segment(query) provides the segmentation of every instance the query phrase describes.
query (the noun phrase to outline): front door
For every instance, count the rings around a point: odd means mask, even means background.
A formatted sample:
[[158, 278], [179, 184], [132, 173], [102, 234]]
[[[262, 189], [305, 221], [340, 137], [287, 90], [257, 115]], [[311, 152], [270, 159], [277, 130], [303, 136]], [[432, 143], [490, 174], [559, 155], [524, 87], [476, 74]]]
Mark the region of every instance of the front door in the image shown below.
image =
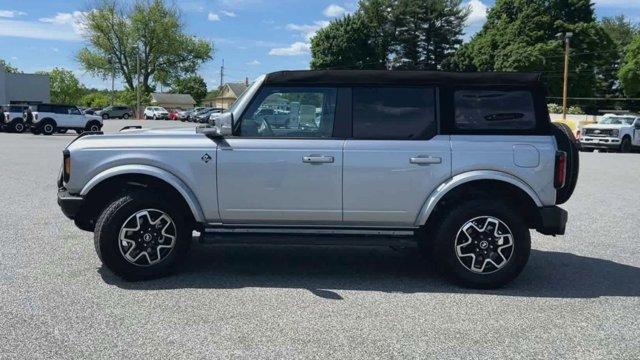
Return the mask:
[[428, 194], [451, 175], [451, 157], [449, 136], [437, 135], [436, 106], [436, 92], [434, 87], [370, 87], [353, 89], [353, 138], [346, 142], [344, 148], [344, 184], [343, 193], [345, 225], [368, 226], [413, 226]]
[[336, 90], [331, 88], [278, 88], [264, 87], [240, 119], [234, 135], [218, 145], [217, 155], [218, 193], [220, 215], [223, 223], [234, 224], [281, 224], [285, 225], [306, 224], [336, 224], [342, 222], [342, 146], [345, 141], [332, 138], [336, 98]]

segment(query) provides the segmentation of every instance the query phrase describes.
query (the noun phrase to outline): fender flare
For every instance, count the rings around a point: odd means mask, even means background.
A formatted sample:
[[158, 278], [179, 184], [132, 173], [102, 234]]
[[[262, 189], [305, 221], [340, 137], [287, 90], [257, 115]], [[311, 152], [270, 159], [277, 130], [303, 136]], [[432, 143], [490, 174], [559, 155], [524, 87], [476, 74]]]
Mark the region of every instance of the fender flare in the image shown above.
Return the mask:
[[196, 197], [184, 182], [168, 171], [153, 166], [145, 165], [120, 165], [100, 172], [87, 182], [80, 192], [80, 196], [85, 196], [96, 186], [106, 180], [121, 175], [145, 175], [154, 177], [167, 183], [175, 189], [183, 198], [189, 207], [194, 217], [197, 222], [205, 222], [204, 214]]
[[424, 225], [433, 211], [435, 207], [442, 198], [452, 190], [460, 185], [474, 181], [483, 180], [488, 180], [501, 181], [515, 186], [526, 193], [531, 199], [537, 207], [542, 207], [543, 205], [538, 195], [530, 186], [520, 179], [510, 174], [498, 171], [490, 170], [475, 170], [458, 174], [440, 184], [429, 196], [422, 207], [414, 224], [417, 227]]

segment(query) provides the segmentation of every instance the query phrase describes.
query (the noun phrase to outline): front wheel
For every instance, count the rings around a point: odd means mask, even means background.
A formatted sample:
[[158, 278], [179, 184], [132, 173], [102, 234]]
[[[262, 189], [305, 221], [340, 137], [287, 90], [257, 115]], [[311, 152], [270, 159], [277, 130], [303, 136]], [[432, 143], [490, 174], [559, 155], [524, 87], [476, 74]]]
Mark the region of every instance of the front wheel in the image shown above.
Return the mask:
[[530, 252], [530, 234], [527, 226], [514, 209], [506, 204], [487, 198], [481, 198], [460, 204], [447, 213], [434, 232], [434, 246], [435, 258], [450, 277], [455, 281], [465, 286], [476, 288], [495, 288], [503, 286], [517, 277], [522, 271], [528, 260]]
[[102, 119], [106, 120], [109, 119], [109, 115], [107, 114], [103, 114], [102, 117]]
[[99, 217], [95, 227], [94, 236], [94, 242], [97, 254], [104, 265], [116, 275], [126, 280], [132, 281], [153, 278], [167, 275], [184, 260], [190, 248], [191, 240], [191, 231], [183, 214], [173, 206], [160, 195], [151, 191], [140, 191], [124, 195], [110, 204]]
[[56, 127], [53, 123], [49, 122], [46, 122], [48, 123], [43, 124], [41, 128], [42, 134], [45, 135], [51, 135], [55, 133], [56, 131]]
[[129, 117], [129, 115], [125, 113], [122, 118], [125, 120], [127, 120]]
[[628, 137], [624, 137], [620, 146], [620, 152], [623, 153], [628, 153], [630, 152], [632, 148], [631, 139]]
[[16, 133], [20, 133], [24, 132], [26, 128], [23, 122], [21, 121], [16, 121], [13, 125], [11, 130]]

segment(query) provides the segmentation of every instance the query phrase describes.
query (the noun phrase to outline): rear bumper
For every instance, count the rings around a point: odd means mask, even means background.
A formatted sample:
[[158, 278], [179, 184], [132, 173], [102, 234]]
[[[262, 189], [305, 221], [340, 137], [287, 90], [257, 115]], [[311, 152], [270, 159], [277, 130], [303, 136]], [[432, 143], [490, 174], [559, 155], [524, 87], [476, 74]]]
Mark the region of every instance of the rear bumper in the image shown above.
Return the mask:
[[568, 212], [565, 210], [557, 206], [549, 206], [545, 207], [538, 208], [539, 214], [539, 223], [536, 230], [542, 234], [547, 235], [564, 235], [567, 221], [568, 219]]
[[57, 199], [58, 204], [65, 216], [70, 219], [74, 220], [81, 208], [84, 203], [84, 198], [79, 196], [71, 195], [66, 189], [62, 188], [58, 190]]

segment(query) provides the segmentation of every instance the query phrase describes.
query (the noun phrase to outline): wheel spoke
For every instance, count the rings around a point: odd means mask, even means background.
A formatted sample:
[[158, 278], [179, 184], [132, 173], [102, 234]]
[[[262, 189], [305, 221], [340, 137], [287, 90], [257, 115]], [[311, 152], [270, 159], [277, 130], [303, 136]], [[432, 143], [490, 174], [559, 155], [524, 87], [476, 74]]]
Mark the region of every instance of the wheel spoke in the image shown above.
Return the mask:
[[175, 245], [176, 241], [177, 233], [175, 224], [169, 215], [159, 210], [153, 209], [145, 209], [137, 212], [132, 215], [126, 220], [121, 228], [119, 238], [119, 246], [122, 256], [129, 262], [138, 266], [150, 266], [158, 263], [164, 260], [171, 252]]
[[513, 236], [510, 230], [506, 224], [497, 218], [490, 216], [482, 216], [470, 220], [463, 224], [456, 236], [455, 243], [455, 250], [457, 258], [462, 265], [469, 270], [475, 273], [486, 274], [494, 272], [505, 266], [509, 261], [513, 253]]

